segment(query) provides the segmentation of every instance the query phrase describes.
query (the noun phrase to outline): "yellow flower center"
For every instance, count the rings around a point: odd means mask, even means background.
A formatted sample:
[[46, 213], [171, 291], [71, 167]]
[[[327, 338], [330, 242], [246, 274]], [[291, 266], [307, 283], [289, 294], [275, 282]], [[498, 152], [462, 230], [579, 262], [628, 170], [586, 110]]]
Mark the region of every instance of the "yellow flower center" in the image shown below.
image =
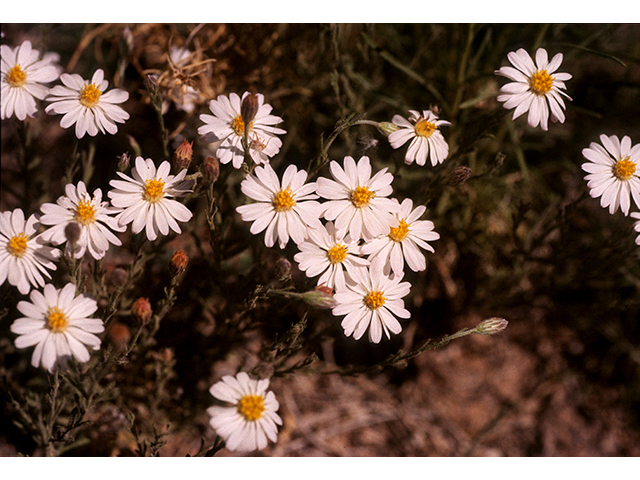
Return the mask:
[[264, 399], [263, 395], [244, 395], [237, 404], [237, 410], [243, 418], [249, 421], [255, 421], [260, 419], [265, 410]]
[[7, 81], [11, 87], [20, 87], [26, 83], [27, 76], [18, 63], [10, 69], [7, 75]]
[[437, 128], [436, 124], [425, 119], [424, 119], [417, 122], [414, 128], [416, 135], [422, 137], [428, 138]]
[[636, 163], [630, 160], [630, 157], [627, 157], [616, 162], [613, 166], [613, 174], [617, 179], [622, 180], [628, 180], [635, 174], [636, 170]]
[[96, 210], [92, 204], [88, 201], [83, 200], [79, 202], [79, 203], [75, 211], [74, 220], [79, 223], [86, 226], [94, 222]]
[[27, 247], [28, 236], [24, 232], [10, 238], [6, 248], [9, 253], [14, 256], [20, 258], [26, 253]]
[[340, 263], [345, 260], [348, 251], [346, 246], [340, 244], [336, 244], [327, 251], [327, 256], [331, 264], [335, 264]]
[[[233, 120], [231, 126], [235, 133], [239, 136], [243, 137], [244, 135], [245, 125], [241, 115], [237, 115]], [[249, 124], [249, 131], [251, 131], [253, 127], [254, 122], [252, 120]]]
[[543, 95], [551, 91], [553, 82], [553, 77], [548, 74], [546, 70], [537, 70], [532, 76], [529, 81], [531, 91], [537, 95]]
[[85, 85], [81, 92], [80, 97], [80, 103], [84, 106], [88, 108], [92, 108], [98, 104], [100, 97], [102, 93], [94, 84], [85, 84]]
[[368, 205], [371, 200], [376, 196], [375, 192], [370, 191], [367, 187], [362, 186], [358, 186], [355, 190], [351, 191], [350, 199], [353, 204], [356, 208], [362, 208]]
[[145, 186], [143, 194], [143, 198], [150, 203], [154, 203], [158, 201], [163, 198], [164, 192], [164, 187], [165, 183], [161, 180], [155, 179], [152, 179], [145, 181]]
[[364, 303], [369, 310], [374, 310], [384, 305], [386, 299], [384, 296], [383, 292], [377, 291], [370, 291], [364, 298]]
[[277, 193], [274, 196], [272, 200], [272, 204], [274, 208], [277, 212], [281, 212], [289, 210], [293, 208], [296, 204], [292, 191], [288, 186], [286, 189], [282, 189]]
[[409, 224], [403, 219], [401, 219], [399, 225], [396, 227], [391, 227], [390, 230], [389, 237], [396, 242], [400, 242], [408, 235], [409, 231]]
[[47, 312], [47, 316], [46, 318], [47, 322], [46, 327], [54, 333], [59, 333], [65, 331], [69, 323], [66, 315], [56, 307], [51, 307]]

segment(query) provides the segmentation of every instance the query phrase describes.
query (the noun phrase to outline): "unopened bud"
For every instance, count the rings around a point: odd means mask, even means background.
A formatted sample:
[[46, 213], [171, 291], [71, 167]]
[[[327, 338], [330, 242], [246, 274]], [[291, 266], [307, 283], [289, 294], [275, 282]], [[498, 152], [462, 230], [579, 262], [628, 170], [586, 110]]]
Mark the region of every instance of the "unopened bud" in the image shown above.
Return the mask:
[[302, 294], [302, 299], [311, 306], [322, 309], [334, 308], [337, 304], [336, 300], [334, 298], [332, 289], [327, 286], [321, 285], [310, 291], [308, 291]]
[[118, 158], [118, 163], [117, 167], [119, 171], [124, 173], [124, 172], [128, 170], [130, 166], [131, 157], [129, 153], [127, 152], [126, 152], [116, 158]]
[[380, 122], [377, 126], [378, 129], [383, 135], [388, 136], [389, 134], [394, 132], [398, 130], [399, 128], [398, 126], [390, 122]]
[[508, 323], [505, 319], [494, 317], [485, 320], [478, 325], [475, 329], [475, 332], [481, 334], [490, 335], [498, 333], [502, 331], [507, 327]]
[[291, 267], [291, 263], [285, 258], [280, 258], [275, 264], [275, 275], [278, 280], [283, 280], [290, 275]]
[[76, 222], [70, 222], [65, 226], [64, 233], [67, 240], [70, 244], [75, 245], [81, 236], [82, 230], [81, 226]]
[[215, 183], [219, 177], [220, 171], [219, 161], [213, 156], [207, 156], [203, 162], [200, 169], [203, 176], [204, 182], [210, 185]]
[[109, 327], [107, 333], [108, 338], [110, 342], [114, 347], [118, 351], [123, 351], [127, 346], [131, 340], [131, 334], [130, 330], [128, 326], [121, 322], [115, 321]]
[[173, 276], [177, 276], [185, 271], [188, 264], [189, 259], [185, 251], [180, 249], [175, 252], [172, 256], [169, 263], [169, 268], [170, 272]]
[[134, 301], [131, 307], [131, 314], [134, 319], [142, 325], [146, 325], [151, 318], [152, 312], [151, 306], [148, 298], [141, 297]]
[[186, 137], [176, 150], [174, 156], [175, 166], [179, 172], [184, 169], [188, 169], [192, 159], [193, 151], [193, 142], [188, 142]]
[[460, 166], [455, 169], [449, 176], [449, 183], [452, 185], [459, 185], [465, 183], [471, 176], [471, 168], [464, 166]]
[[127, 271], [121, 268], [116, 268], [110, 273], [109, 280], [112, 285], [117, 288], [121, 288], [124, 287], [128, 278], [128, 274]]
[[241, 115], [244, 125], [249, 125], [254, 119], [258, 111], [259, 105], [258, 98], [256, 94], [248, 94], [243, 100], [241, 106]]

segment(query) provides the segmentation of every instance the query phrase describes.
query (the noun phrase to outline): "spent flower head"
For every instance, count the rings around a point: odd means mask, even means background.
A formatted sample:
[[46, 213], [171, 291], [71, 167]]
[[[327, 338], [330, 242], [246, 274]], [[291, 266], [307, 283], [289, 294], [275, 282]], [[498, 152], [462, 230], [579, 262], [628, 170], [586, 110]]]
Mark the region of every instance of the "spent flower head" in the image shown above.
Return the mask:
[[414, 162], [424, 167], [427, 157], [429, 157], [433, 167], [442, 162], [448, 157], [449, 147], [439, 129], [442, 126], [451, 126], [450, 122], [441, 119], [431, 110], [416, 111], [411, 109], [408, 120], [399, 115], [394, 115], [391, 122], [399, 128], [389, 133], [388, 140], [395, 150], [411, 140], [404, 159], [406, 165]]
[[543, 47], [537, 50], [535, 56], [535, 65], [529, 53], [521, 48], [514, 52], [508, 53], [507, 58], [513, 66], [504, 66], [494, 72], [495, 74], [504, 76], [514, 81], [501, 87], [497, 100], [504, 103], [503, 108], [508, 109], [514, 108], [513, 120], [528, 111], [528, 124], [532, 127], [540, 126], [545, 132], [548, 128], [548, 120], [550, 115], [552, 121], [563, 123], [565, 119], [563, 110], [565, 106], [562, 96], [572, 100], [564, 91], [566, 87], [564, 82], [572, 78], [572, 74], [556, 72], [563, 60], [563, 55], [559, 52], [549, 62], [547, 52]]

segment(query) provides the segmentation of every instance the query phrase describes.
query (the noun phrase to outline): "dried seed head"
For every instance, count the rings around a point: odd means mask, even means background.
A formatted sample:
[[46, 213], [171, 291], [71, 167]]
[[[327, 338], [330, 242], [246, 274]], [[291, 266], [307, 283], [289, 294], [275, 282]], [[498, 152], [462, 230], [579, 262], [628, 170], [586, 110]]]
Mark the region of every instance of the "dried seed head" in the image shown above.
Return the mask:
[[143, 325], [147, 324], [151, 318], [152, 312], [151, 306], [148, 298], [144, 297], [141, 297], [134, 301], [131, 307], [131, 314], [134, 319], [138, 322]]
[[172, 256], [169, 263], [169, 268], [170, 272], [173, 276], [177, 276], [185, 271], [188, 264], [189, 259], [185, 251], [180, 249], [175, 252]]

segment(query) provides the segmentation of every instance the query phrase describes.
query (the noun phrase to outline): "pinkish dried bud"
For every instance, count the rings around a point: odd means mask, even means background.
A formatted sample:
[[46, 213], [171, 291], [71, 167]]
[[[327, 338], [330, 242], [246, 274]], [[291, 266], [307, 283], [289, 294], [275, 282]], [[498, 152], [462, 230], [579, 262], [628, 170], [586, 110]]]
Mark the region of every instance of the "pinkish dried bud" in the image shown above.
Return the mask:
[[188, 169], [192, 159], [193, 153], [193, 142], [188, 142], [186, 137], [176, 150], [174, 156], [175, 166], [179, 172], [184, 169]]
[[457, 185], [465, 183], [471, 176], [471, 168], [464, 166], [460, 166], [455, 169], [449, 176], [449, 183], [452, 185]]
[[185, 271], [188, 264], [189, 259], [185, 251], [180, 249], [175, 252], [172, 256], [169, 263], [169, 268], [170, 272], [173, 276], [177, 276]]
[[249, 125], [254, 119], [259, 109], [259, 105], [258, 98], [256, 94], [248, 94], [243, 100], [241, 106], [241, 115], [244, 125]]
[[109, 327], [107, 332], [107, 336], [109, 341], [114, 347], [116, 351], [121, 351], [125, 350], [131, 340], [131, 334], [130, 330], [128, 326], [121, 322], [115, 321]]
[[150, 303], [148, 298], [144, 297], [141, 297], [134, 301], [131, 307], [131, 314], [134, 319], [142, 325], [146, 325], [150, 320], [152, 315], [152, 311]]
[[498, 333], [502, 331], [507, 327], [508, 323], [505, 319], [495, 317], [493, 318], [487, 319], [480, 323], [475, 329], [476, 333], [490, 335]]
[[220, 170], [219, 162], [216, 158], [212, 156], [207, 156], [201, 166], [201, 172], [203, 176], [204, 182], [211, 185], [216, 182], [219, 176]]
[[337, 303], [333, 296], [333, 290], [326, 286], [322, 285], [316, 287], [314, 290], [308, 291], [302, 294], [302, 299], [311, 306], [318, 308], [325, 309], [334, 308], [337, 304]]
[[387, 136], [391, 133], [396, 131], [400, 128], [394, 124], [390, 122], [379, 122], [377, 126], [378, 130], [384, 135]]

